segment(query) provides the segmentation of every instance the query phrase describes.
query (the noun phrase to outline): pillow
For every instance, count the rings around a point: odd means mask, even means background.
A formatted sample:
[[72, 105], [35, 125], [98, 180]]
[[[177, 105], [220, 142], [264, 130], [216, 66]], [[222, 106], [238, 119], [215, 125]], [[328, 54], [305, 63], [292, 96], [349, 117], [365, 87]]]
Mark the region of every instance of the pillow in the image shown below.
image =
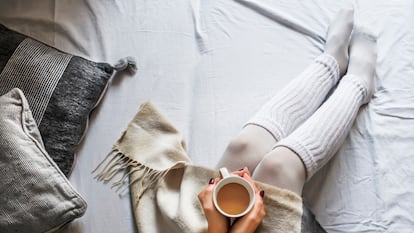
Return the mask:
[[43, 142], [24, 95], [17, 88], [0, 97], [0, 208], [0, 232], [17, 232], [21, 233], [54, 232], [85, 213], [87, 205], [80, 195], [76, 192], [67, 179], [44, 149]]
[[113, 67], [106, 63], [98, 63], [63, 52], [0, 25], [0, 96], [16, 87], [21, 89], [26, 97], [43, 139], [46, 150], [67, 177], [72, 167], [75, 152], [86, 130], [90, 113], [97, 105], [107, 86], [109, 80], [116, 70], [128, 69], [132, 73], [136, 72], [136, 67], [132, 60], [122, 60], [120, 65]]

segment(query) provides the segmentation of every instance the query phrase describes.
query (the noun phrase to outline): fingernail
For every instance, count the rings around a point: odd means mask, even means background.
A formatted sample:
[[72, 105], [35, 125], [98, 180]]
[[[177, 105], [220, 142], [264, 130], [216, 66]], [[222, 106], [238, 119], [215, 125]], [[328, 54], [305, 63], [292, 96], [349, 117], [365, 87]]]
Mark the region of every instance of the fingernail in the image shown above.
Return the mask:
[[210, 186], [212, 184], [214, 184], [214, 178], [210, 178], [209, 182]]
[[260, 192], [260, 196], [263, 198], [265, 194], [264, 190], [261, 190]]

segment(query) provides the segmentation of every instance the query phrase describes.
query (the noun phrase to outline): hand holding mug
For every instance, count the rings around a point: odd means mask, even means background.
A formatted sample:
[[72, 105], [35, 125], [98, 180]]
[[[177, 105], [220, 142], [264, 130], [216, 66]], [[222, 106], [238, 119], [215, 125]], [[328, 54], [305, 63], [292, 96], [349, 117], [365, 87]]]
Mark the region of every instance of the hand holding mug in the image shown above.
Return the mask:
[[[250, 176], [250, 173], [247, 168], [229, 174], [227, 169], [220, 169], [220, 172], [223, 178], [211, 179], [208, 186], [199, 193], [198, 197], [201, 203], [207, 218], [208, 224], [208, 232], [214, 232], [218, 233], [223, 232], [244, 232], [242, 233], [254, 232], [255, 230], [261, 222], [265, 214], [263, 204], [263, 200], [264, 192], [258, 190]], [[231, 228], [229, 225], [229, 218], [237, 218], [237, 219]]]
[[230, 174], [226, 168], [220, 168], [220, 173], [222, 178], [217, 184], [214, 188], [213, 198], [213, 202], [217, 210], [223, 215], [230, 218], [237, 218], [245, 215], [252, 209], [255, 202], [255, 191], [253, 185], [246, 180], [242, 177], [234, 174]]

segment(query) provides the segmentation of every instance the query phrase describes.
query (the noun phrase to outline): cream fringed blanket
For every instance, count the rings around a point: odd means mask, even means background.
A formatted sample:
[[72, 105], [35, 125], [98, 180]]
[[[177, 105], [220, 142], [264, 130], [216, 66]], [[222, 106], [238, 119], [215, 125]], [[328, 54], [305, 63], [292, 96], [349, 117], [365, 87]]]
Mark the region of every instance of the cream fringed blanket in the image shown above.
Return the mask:
[[[186, 152], [183, 137], [171, 123], [150, 103], [144, 103], [126, 130], [114, 145], [112, 151], [108, 156], [97, 168], [101, 170], [97, 177], [100, 181], [108, 181], [112, 179], [119, 173], [125, 173], [120, 180], [114, 182], [113, 186], [118, 186], [120, 192], [129, 187], [135, 216], [136, 226], [140, 233], [189, 233], [206, 232], [207, 223], [200, 204], [197, 195], [208, 183], [210, 178], [218, 176], [218, 172], [207, 168], [192, 165]], [[266, 216], [257, 232], [272, 233], [301, 232], [302, 200], [299, 196], [291, 192], [267, 185], [258, 182], [259, 188], [265, 190], [265, 204]]]

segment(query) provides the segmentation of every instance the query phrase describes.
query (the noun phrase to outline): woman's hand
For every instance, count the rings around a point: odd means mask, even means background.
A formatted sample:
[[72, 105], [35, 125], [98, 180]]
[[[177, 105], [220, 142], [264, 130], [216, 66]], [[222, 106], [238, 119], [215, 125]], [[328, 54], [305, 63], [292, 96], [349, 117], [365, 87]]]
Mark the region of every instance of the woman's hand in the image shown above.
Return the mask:
[[228, 232], [229, 222], [228, 218], [227, 218], [217, 211], [217, 210], [214, 205], [213, 200], [213, 192], [215, 185], [220, 179], [221, 178], [217, 178], [215, 179], [211, 178], [207, 187], [198, 194], [198, 197], [201, 203], [208, 222], [208, 233], [226, 233]]
[[208, 233], [253, 233], [257, 228], [261, 222], [265, 215], [264, 207], [263, 202], [264, 191], [259, 191], [251, 177], [249, 170], [245, 166], [245, 168], [238, 171], [232, 172], [234, 174], [244, 178], [254, 187], [256, 197], [254, 206], [246, 215], [236, 220], [236, 221], [230, 228], [229, 223], [229, 219], [218, 212], [214, 205], [213, 200], [213, 191], [215, 186], [222, 178], [211, 179], [208, 186], [197, 195], [201, 203], [208, 222]]
[[238, 171], [233, 173], [240, 175], [250, 183], [253, 185], [255, 191], [256, 199], [255, 203], [252, 209], [244, 216], [236, 220], [234, 224], [231, 227], [229, 233], [253, 233], [261, 223], [265, 215], [264, 205], [263, 203], [264, 191], [259, 191], [253, 180], [250, 175], [250, 172], [245, 167], [242, 171]]

